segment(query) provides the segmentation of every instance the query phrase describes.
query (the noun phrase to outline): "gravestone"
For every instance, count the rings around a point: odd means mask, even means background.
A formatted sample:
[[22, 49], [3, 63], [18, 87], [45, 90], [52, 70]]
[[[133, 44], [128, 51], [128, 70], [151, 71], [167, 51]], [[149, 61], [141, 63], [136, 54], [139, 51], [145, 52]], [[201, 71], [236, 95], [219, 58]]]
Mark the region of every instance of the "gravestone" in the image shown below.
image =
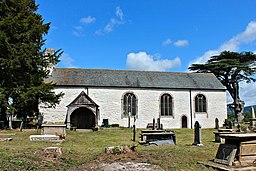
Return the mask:
[[153, 118], [153, 126], [152, 130], [155, 130], [155, 118]]
[[215, 120], [215, 129], [217, 129], [218, 131], [219, 127], [219, 121], [217, 117]]
[[201, 126], [198, 121], [196, 121], [194, 127], [194, 143], [191, 145], [202, 146], [204, 145], [201, 143]]
[[231, 166], [234, 161], [237, 149], [237, 146], [236, 145], [224, 144], [220, 144], [219, 148], [218, 149], [217, 153], [215, 157], [214, 162], [227, 165]]
[[160, 126], [161, 128], [160, 119], [160, 118], [157, 118], [157, 130], [161, 129]]

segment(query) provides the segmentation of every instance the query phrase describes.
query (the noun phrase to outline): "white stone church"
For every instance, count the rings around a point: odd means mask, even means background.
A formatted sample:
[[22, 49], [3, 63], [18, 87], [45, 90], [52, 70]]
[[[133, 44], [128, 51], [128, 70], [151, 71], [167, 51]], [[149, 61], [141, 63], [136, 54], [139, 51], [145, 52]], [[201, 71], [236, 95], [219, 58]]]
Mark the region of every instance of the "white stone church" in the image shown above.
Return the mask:
[[41, 108], [40, 110], [43, 114], [45, 123], [66, 123], [68, 128], [75, 127], [82, 129], [87, 129], [102, 125], [103, 119], [108, 120], [109, 124], [118, 124], [126, 128], [129, 124], [129, 115], [131, 126], [135, 116], [136, 120], [135, 124], [137, 128], [146, 128], [148, 124], [153, 122], [153, 118], [159, 118], [164, 129], [171, 128], [193, 128], [195, 122], [197, 121], [201, 124], [202, 128], [213, 128], [215, 124], [216, 117], [221, 125], [227, 117], [226, 98], [226, 89], [212, 73], [186, 73], [164, 72], [115, 70], [93, 69], [55, 68], [50, 77], [45, 81], [51, 81], [56, 84], [55, 93], [63, 92], [65, 94], [60, 103], [56, 108], [51, 109]]

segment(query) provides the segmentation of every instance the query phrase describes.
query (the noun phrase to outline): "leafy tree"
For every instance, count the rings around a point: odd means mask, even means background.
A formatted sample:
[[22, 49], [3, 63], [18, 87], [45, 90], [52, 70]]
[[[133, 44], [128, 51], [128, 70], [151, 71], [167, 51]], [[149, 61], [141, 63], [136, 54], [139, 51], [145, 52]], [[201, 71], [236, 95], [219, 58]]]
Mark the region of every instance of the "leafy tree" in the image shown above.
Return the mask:
[[38, 112], [38, 104], [41, 103], [45, 104], [49, 107], [54, 107], [58, 103], [63, 95], [62, 93], [56, 95], [53, 91], [53, 84], [44, 82], [44, 79], [48, 76], [50, 71], [49, 69], [52, 65], [56, 65], [59, 61], [59, 58], [61, 54], [61, 50], [53, 51], [53, 53], [49, 53], [43, 47], [45, 43], [45, 39], [43, 37], [47, 34], [50, 27], [50, 23], [45, 23], [41, 15], [37, 13], [38, 5], [35, 4], [35, 0], [0, 0], [0, 89], [1, 119], [4, 119], [8, 110], [19, 117], [24, 117], [33, 115]]
[[250, 52], [242, 52], [240, 53], [236, 52], [224, 51], [217, 56], [213, 56], [204, 64], [192, 64], [189, 68], [189, 70], [193, 71], [202, 72], [211, 72], [215, 74], [215, 75], [227, 89], [227, 90], [233, 99], [234, 100], [235, 116], [236, 117], [239, 112], [243, 111], [243, 102], [240, 98], [239, 93], [239, 83], [242, 81], [249, 83], [256, 80], [253, 76], [256, 72], [256, 56], [254, 53]]

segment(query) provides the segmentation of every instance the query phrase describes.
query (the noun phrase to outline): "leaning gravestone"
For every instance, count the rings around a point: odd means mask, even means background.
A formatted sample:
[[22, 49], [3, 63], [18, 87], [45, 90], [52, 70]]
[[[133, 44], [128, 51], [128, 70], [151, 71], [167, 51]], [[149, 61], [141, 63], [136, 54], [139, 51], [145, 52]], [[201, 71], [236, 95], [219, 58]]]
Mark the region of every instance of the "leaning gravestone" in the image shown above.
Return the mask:
[[191, 145], [202, 146], [204, 145], [201, 143], [201, 126], [198, 121], [196, 121], [194, 127], [194, 143]]
[[227, 165], [231, 166], [234, 161], [237, 149], [237, 146], [236, 145], [224, 144], [220, 144], [219, 148], [218, 149], [217, 153], [215, 157], [214, 162]]

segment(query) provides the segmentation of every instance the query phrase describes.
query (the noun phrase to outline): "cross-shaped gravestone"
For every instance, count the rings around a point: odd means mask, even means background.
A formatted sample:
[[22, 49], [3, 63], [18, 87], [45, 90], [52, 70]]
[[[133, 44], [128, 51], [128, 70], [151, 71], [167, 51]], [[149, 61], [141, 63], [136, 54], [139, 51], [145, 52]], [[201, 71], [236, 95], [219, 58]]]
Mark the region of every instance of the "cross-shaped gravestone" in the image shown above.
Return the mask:
[[197, 120], [194, 125], [194, 143], [191, 145], [203, 146], [203, 144], [201, 142], [201, 126]]

